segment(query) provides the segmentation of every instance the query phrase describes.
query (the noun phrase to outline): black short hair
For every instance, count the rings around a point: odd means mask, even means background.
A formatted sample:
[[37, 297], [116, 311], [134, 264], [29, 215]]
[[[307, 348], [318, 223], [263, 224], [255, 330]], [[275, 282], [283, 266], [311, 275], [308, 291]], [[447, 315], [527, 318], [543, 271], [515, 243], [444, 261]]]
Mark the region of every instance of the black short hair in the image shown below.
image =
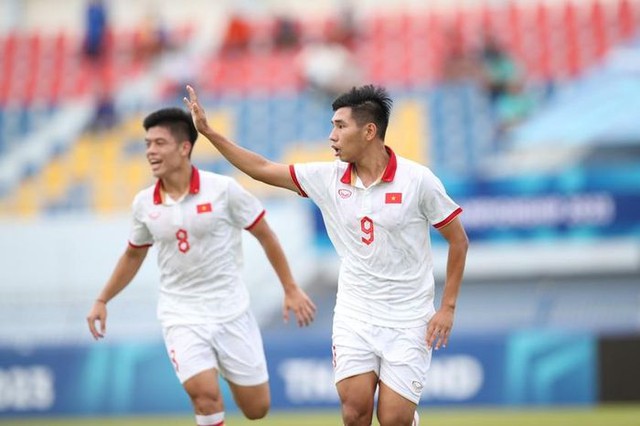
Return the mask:
[[192, 117], [190, 113], [180, 108], [175, 107], [171, 107], [158, 110], [150, 114], [144, 119], [143, 124], [144, 129], [147, 130], [152, 127], [159, 126], [167, 127], [173, 136], [179, 141], [188, 140], [194, 145], [198, 136], [198, 132], [194, 125]]
[[359, 126], [372, 122], [377, 126], [377, 135], [384, 140], [389, 121], [391, 109], [393, 102], [386, 90], [382, 87], [371, 85], [364, 85], [366, 86], [354, 87], [349, 91], [342, 94], [337, 97], [332, 104], [333, 111], [345, 107], [351, 108], [353, 118]]

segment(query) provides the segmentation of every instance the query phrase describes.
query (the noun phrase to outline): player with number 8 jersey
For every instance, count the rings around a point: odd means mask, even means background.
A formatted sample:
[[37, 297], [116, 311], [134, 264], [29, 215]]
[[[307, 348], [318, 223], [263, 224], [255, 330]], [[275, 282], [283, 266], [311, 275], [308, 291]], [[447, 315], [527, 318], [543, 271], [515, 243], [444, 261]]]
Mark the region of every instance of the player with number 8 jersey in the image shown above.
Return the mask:
[[264, 418], [270, 407], [268, 375], [260, 331], [251, 311], [248, 291], [242, 280], [242, 231], [247, 230], [258, 240], [280, 281], [284, 291], [283, 315], [286, 322], [292, 309], [300, 326], [308, 325], [314, 318], [315, 306], [293, 279], [283, 250], [265, 218], [265, 211], [259, 200], [229, 177], [197, 169], [190, 162], [191, 153], [198, 134], [189, 113], [179, 108], [165, 108], [150, 114], [144, 121], [147, 160], [158, 182], [136, 194], [133, 203], [133, 216], [128, 245], [86, 319], [95, 339], [104, 338], [107, 313], [106, 304], [131, 282], [142, 264], [151, 245], [157, 247], [157, 261], [160, 272], [160, 293], [157, 312], [161, 323], [167, 352], [178, 378], [192, 401], [198, 426], [224, 426], [224, 406], [218, 378], [221, 374], [228, 382], [236, 403], [248, 419]]
[[193, 167], [188, 194], [177, 202], [162, 190], [161, 181], [139, 193], [133, 201], [133, 222], [128, 243], [136, 247], [156, 245], [161, 277], [161, 283], [158, 307], [158, 317], [164, 328], [182, 324], [219, 323], [234, 319], [249, 308], [249, 295], [241, 277], [243, 261], [241, 239], [242, 229], [250, 231], [263, 219], [265, 211], [259, 200], [245, 190], [233, 179]]

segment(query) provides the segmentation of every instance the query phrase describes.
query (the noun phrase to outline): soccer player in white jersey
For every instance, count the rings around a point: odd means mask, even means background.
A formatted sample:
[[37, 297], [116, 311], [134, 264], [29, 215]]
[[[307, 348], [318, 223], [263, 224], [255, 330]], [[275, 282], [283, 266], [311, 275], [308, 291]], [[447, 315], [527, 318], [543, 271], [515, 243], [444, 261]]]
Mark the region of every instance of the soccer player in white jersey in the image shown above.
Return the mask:
[[[378, 389], [377, 417], [381, 426], [418, 425], [417, 407], [427, 376], [432, 351], [448, 343], [467, 253], [468, 239], [458, 215], [463, 211], [446, 193], [440, 181], [428, 168], [398, 156], [384, 142], [392, 101], [384, 89], [369, 85], [356, 88], [339, 96], [333, 103], [332, 130], [328, 139], [338, 161], [288, 165], [270, 161], [233, 143], [210, 127], [193, 87], [187, 86], [188, 97], [184, 101], [191, 111], [197, 129], [236, 167], [255, 179], [294, 191], [313, 200], [321, 210], [329, 236], [341, 260], [332, 338], [336, 387], [341, 401], [343, 423], [348, 426], [370, 426], [375, 406], [375, 394]], [[429, 233], [430, 225], [438, 230], [449, 244], [445, 283], [440, 307], [435, 310], [433, 264]]]
[[151, 245], [156, 245], [161, 278], [158, 311], [168, 355], [179, 379], [192, 401], [198, 426], [224, 426], [224, 407], [218, 381], [218, 373], [227, 380], [238, 406], [248, 419], [259, 419], [266, 415], [270, 406], [268, 375], [260, 331], [250, 310], [248, 292], [241, 278], [242, 259], [241, 232], [246, 229], [259, 241], [278, 277], [284, 290], [283, 316], [286, 322], [290, 309], [295, 313], [299, 326], [307, 325], [313, 320], [316, 307], [294, 281], [282, 248], [264, 217], [265, 211], [260, 202], [231, 178], [197, 169], [191, 163], [190, 156], [198, 134], [189, 112], [178, 108], [167, 108], [156, 111], [145, 118], [144, 122], [147, 159], [157, 183], [139, 192], [133, 201], [133, 220], [128, 245], [86, 319], [95, 339], [104, 338], [107, 314], [106, 304], [130, 283], [142, 264]]

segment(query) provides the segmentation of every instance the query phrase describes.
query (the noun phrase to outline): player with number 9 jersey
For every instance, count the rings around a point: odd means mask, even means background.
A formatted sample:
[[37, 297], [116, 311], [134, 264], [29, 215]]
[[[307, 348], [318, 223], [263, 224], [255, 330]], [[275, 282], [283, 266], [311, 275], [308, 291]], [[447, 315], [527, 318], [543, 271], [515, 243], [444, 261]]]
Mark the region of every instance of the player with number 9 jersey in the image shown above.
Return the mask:
[[429, 232], [429, 224], [437, 229], [443, 227], [460, 214], [462, 210], [446, 193], [440, 181], [428, 168], [396, 155], [391, 148], [386, 147], [390, 159], [382, 175], [379, 183], [365, 187], [357, 175], [352, 164], [341, 162], [308, 163], [291, 165], [290, 171], [301, 195], [312, 199], [321, 211], [328, 235], [341, 260], [341, 264], [335, 310], [336, 315], [349, 317], [384, 327], [413, 327], [425, 324], [434, 314], [434, 290], [433, 261]]
[[[448, 343], [453, 323], [456, 302], [462, 280], [469, 240], [459, 217], [462, 210], [447, 194], [441, 182], [427, 167], [397, 156], [385, 141], [392, 101], [384, 88], [367, 85], [354, 88], [338, 96], [332, 104], [333, 114], [329, 143], [337, 159], [332, 162], [287, 165], [268, 160], [237, 145], [211, 127], [192, 87], [187, 87], [189, 98], [185, 98], [197, 128], [231, 163], [254, 179], [293, 191], [314, 201], [321, 211], [330, 238], [341, 260], [332, 335], [334, 378], [341, 403], [344, 426], [370, 425], [375, 411], [380, 425], [406, 426], [418, 424], [417, 407], [426, 381], [433, 348], [439, 349]], [[434, 307], [434, 270], [429, 230], [436, 228], [448, 245], [447, 265], [444, 289], [438, 309]]]

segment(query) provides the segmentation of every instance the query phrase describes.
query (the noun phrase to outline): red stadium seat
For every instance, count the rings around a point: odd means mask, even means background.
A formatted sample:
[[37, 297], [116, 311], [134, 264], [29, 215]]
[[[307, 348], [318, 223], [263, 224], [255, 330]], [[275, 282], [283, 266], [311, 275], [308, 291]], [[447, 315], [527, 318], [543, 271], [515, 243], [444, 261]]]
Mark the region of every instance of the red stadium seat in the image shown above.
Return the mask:
[[15, 32], [11, 32], [1, 41], [2, 51], [0, 57], [0, 104], [4, 104], [7, 103], [15, 66], [15, 60], [18, 41], [18, 37]]
[[540, 3], [537, 5], [536, 18], [536, 26], [538, 38], [539, 53], [536, 63], [538, 64], [536, 74], [543, 79], [550, 79], [554, 73], [552, 54], [552, 34], [549, 12], [547, 8], [544, 4]]
[[607, 31], [607, 25], [604, 7], [600, 0], [592, 0], [589, 25], [593, 32], [593, 36], [592, 41], [595, 57], [599, 59], [602, 58], [607, 51], [609, 46], [608, 45], [609, 41]]
[[622, 40], [626, 40], [633, 36], [637, 25], [636, 18], [637, 11], [636, 6], [632, 4], [631, 0], [620, 0], [618, 4], [618, 11], [617, 15], [618, 23], [617, 27], [619, 28], [618, 34]]
[[28, 104], [33, 103], [39, 80], [39, 75], [42, 59], [42, 38], [40, 33], [28, 35], [27, 44], [26, 58], [24, 70], [25, 71], [22, 89], [22, 101]]

